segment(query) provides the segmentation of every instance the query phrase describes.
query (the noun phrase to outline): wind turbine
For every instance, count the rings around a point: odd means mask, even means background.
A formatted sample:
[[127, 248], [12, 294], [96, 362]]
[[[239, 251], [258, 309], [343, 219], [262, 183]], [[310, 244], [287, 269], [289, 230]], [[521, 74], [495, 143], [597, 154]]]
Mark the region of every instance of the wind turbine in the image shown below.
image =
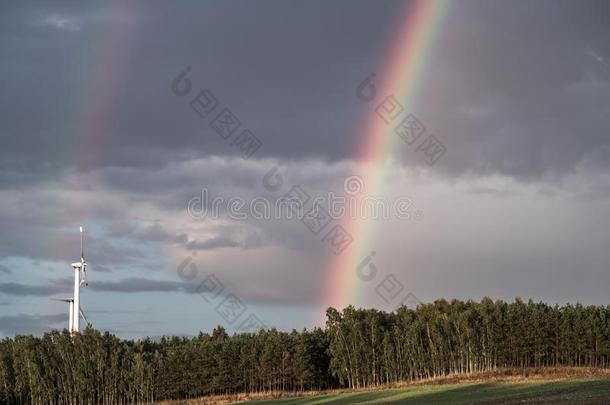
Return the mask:
[[80, 225], [80, 235], [81, 257], [79, 262], [71, 263], [74, 270], [74, 296], [72, 304], [73, 306], [73, 319], [72, 332], [80, 332], [79, 323], [81, 311], [80, 306], [80, 286], [83, 284], [87, 285], [85, 280], [86, 268], [86, 262], [84, 257], [83, 234], [83, 227]]
[[73, 303], [74, 302], [73, 298], [65, 298], [67, 299], [61, 298], [50, 298], [50, 300], [57, 301], [65, 302], [69, 303], [69, 323], [68, 330], [71, 334], [73, 330], [73, 320], [74, 316]]
[[80, 316], [82, 316], [89, 326], [90, 324], [80, 307], [80, 288], [83, 283], [86, 287], [89, 284], [85, 281], [86, 269], [87, 264], [84, 257], [83, 234], [83, 229], [81, 225], [80, 230], [81, 257], [79, 262], [71, 263], [74, 270], [74, 294], [73, 298], [51, 298], [51, 300], [66, 302], [69, 304], [69, 325], [68, 330], [70, 333], [79, 332], [80, 329], [79, 324]]

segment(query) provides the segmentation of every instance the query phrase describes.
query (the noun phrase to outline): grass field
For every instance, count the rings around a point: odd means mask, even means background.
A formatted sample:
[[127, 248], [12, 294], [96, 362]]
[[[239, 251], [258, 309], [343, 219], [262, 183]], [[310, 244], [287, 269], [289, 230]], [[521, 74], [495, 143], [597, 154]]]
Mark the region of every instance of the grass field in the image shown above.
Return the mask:
[[248, 403], [260, 405], [274, 405], [343, 404], [520, 404], [610, 404], [610, 379], [567, 379], [555, 381], [507, 382], [426, 385], [373, 391], [323, 395], [319, 396], [253, 401]]

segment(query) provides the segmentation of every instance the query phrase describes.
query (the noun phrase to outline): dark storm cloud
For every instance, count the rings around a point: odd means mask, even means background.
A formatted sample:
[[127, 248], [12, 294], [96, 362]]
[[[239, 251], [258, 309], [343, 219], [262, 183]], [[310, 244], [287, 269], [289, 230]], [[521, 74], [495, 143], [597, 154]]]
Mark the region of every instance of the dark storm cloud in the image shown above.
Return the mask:
[[[30, 165], [40, 161], [71, 165], [69, 153], [78, 150], [80, 167], [96, 165], [149, 166], [168, 161], [180, 151], [203, 155], [232, 153], [206, 123], [198, 119], [183, 100], [177, 100], [170, 90], [171, 80], [188, 64], [193, 66], [193, 82], [196, 87], [207, 87], [265, 142], [265, 154], [298, 156], [319, 154], [321, 142], [335, 144], [329, 149], [335, 157], [342, 153], [346, 134], [354, 128], [355, 113], [342, 107], [346, 97], [354, 92], [344, 75], [346, 69], [358, 71], [351, 66], [353, 61], [362, 60], [368, 51], [380, 56], [379, 40], [387, 29], [387, 19], [397, 7], [389, 2], [381, 3], [371, 10], [363, 2], [350, 3], [351, 13], [346, 13], [343, 4], [324, 5], [324, 13], [314, 6], [292, 6], [278, 2], [263, 2], [255, 6], [248, 2], [199, 4], [191, 8], [170, 8], [160, 3], [140, 3], [134, 7], [110, 6], [49, 6], [45, 4], [7, 7], [6, 19], [11, 21], [3, 29], [0, 71], [5, 78], [6, 90], [2, 93], [4, 109], [2, 135], [6, 140], [3, 151], [7, 156], [31, 158]], [[88, 108], [99, 108], [100, 119], [85, 120]], [[116, 76], [97, 78], [102, 64]], [[87, 92], [98, 80], [104, 87]], [[105, 51], [105, 60], [97, 60], [97, 51]], [[252, 20], [251, 13], [256, 10], [259, 16]], [[328, 100], [331, 93], [335, 94], [333, 102]], [[38, 63], [42, 54], [46, 63]], [[320, 120], [321, 115], [333, 120]]]
[[610, 49], [609, 30], [610, 10], [607, 3], [587, 2], [565, 2], [538, 2], [532, 7], [523, 3], [493, 2], [466, 2], [452, 8], [436, 52], [435, 63], [428, 74], [422, 91], [423, 109], [429, 127], [446, 138], [449, 150], [443, 168], [454, 173], [500, 173], [526, 179], [556, 178], [572, 172], [579, 166], [608, 171], [610, 161], [609, 139], [610, 123], [606, 118], [610, 99], [610, 70], [586, 55], [585, 50], [593, 44], [600, 49]]
[[[61, 175], [64, 166], [77, 165], [83, 170], [94, 166], [157, 167], [185, 156], [237, 155], [209, 126], [211, 117], [203, 121], [189, 107], [190, 96], [178, 99], [170, 90], [171, 80], [188, 65], [194, 92], [206, 88], [264, 142], [257, 155], [288, 159], [320, 158], [332, 160], [352, 157], [365, 123], [375, 106], [356, 99], [355, 88], [373, 70], [382, 78], [393, 32], [404, 20], [402, 3], [354, 1], [292, 3], [265, 1], [205, 2], [187, 7], [172, 7], [162, 2], [103, 5], [60, 3], [5, 4], [1, 20], [0, 73], [6, 86], [1, 94], [3, 147], [0, 162], [0, 186], [13, 187]], [[450, 151], [439, 169], [451, 175], [467, 172], [498, 172], [527, 178], [568, 172], [583, 162], [604, 171], [609, 165], [607, 106], [610, 102], [610, 67], [603, 62], [610, 45], [608, 5], [604, 2], [537, 2], [535, 6], [497, 1], [467, 1], [452, 5], [437, 39], [415, 109], [431, 131], [443, 138]], [[395, 156], [409, 165], [414, 160], [402, 149]]]

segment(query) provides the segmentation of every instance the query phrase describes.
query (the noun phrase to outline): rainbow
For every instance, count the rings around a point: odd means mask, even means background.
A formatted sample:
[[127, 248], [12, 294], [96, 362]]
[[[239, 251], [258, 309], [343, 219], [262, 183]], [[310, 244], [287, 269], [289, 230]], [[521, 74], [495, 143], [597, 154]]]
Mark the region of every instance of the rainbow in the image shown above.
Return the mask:
[[82, 76], [78, 78], [80, 91], [75, 109], [74, 123], [71, 127], [70, 147], [74, 149], [71, 153], [79, 159], [76, 163], [79, 167], [94, 164], [102, 157], [111, 143], [115, 132], [113, 115], [116, 114], [116, 100], [120, 97], [124, 97], [124, 88], [129, 79], [130, 59], [130, 53], [137, 43], [137, 38], [133, 35], [137, 32], [138, 16], [137, 4], [130, 2], [112, 2], [108, 7], [110, 16], [93, 35], [93, 45], [83, 52], [82, 61], [84, 67]]
[[[358, 174], [363, 180], [366, 194], [378, 196], [382, 194], [384, 183], [383, 179], [389, 153], [401, 139], [394, 132], [395, 124], [387, 124], [373, 109], [388, 96], [393, 95], [404, 108], [403, 114], [411, 111], [423, 80], [427, 59], [448, 8], [448, 0], [412, 0], [406, 6], [405, 15], [391, 45], [384, 72], [379, 77], [381, 85], [376, 83], [377, 93], [371, 114], [367, 118], [363, 135], [357, 149], [356, 160], [361, 163], [366, 162], [367, 169]], [[357, 266], [373, 251], [372, 247], [375, 237], [375, 230], [372, 221], [356, 218], [347, 218], [341, 223], [354, 240], [347, 250], [330, 260], [329, 266], [330, 282], [326, 285], [325, 305], [341, 309], [350, 304], [354, 304], [358, 297], [358, 277], [356, 271]]]

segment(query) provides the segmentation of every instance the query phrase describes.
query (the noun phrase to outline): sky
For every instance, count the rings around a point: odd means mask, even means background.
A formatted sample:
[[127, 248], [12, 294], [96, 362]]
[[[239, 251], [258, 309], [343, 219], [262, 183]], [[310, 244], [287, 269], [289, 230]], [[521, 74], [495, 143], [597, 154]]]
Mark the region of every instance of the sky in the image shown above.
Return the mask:
[[[395, 36], [409, 20], [412, 2], [344, 0], [323, 1], [234, 0], [190, 2], [4, 2], [0, 13], [0, 337], [67, 328], [67, 307], [48, 298], [71, 296], [73, 272], [69, 264], [79, 259], [79, 225], [84, 226], [88, 285], [81, 290], [82, 309], [94, 327], [127, 338], [168, 335], [194, 335], [222, 324], [231, 334], [261, 325], [286, 330], [323, 326], [335, 256], [347, 253], [362, 263], [339, 280], [349, 286], [349, 300], [340, 303], [392, 311], [401, 297], [410, 297], [410, 304], [443, 298], [511, 300], [518, 297], [551, 303], [609, 304], [610, 270], [610, 3], [602, 1], [534, 1], [469, 0], [450, 2], [430, 44], [416, 93], [407, 109], [441, 142], [446, 152], [433, 164], [406, 142], [397, 142], [380, 161], [367, 161], [358, 154], [367, 123], [374, 119], [383, 94], [370, 101], [363, 97], [361, 85], [373, 72], [380, 81], [390, 69]], [[393, 209], [384, 218], [365, 211], [359, 219], [375, 232], [350, 236], [370, 239], [367, 249], [336, 252], [324, 237], [285, 212], [260, 213], [297, 187], [312, 196], [384, 200], [393, 208], [408, 200], [408, 216]], [[383, 188], [357, 175], [382, 168]], [[221, 125], [226, 110], [240, 127]], [[400, 297], [383, 295], [399, 284]], [[345, 224], [345, 212], [332, 222]], [[233, 212], [239, 204], [246, 212]]]

